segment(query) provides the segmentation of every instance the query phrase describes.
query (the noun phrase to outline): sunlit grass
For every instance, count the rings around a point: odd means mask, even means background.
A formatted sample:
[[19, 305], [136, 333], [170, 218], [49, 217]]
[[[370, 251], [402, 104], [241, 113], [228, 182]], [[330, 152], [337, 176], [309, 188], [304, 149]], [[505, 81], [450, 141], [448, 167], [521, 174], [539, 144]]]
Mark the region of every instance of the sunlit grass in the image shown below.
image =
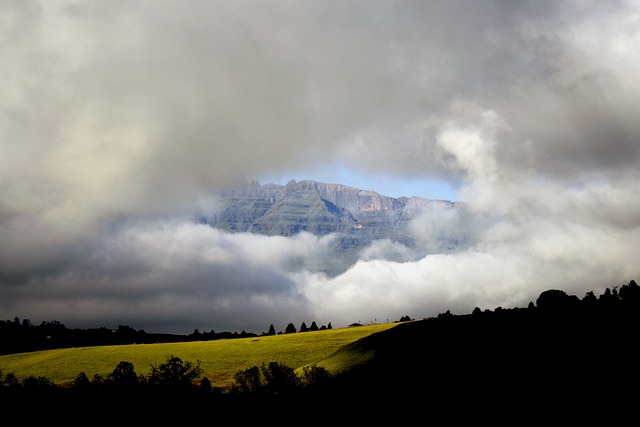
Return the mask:
[[148, 375], [152, 366], [162, 364], [171, 356], [177, 356], [185, 362], [199, 362], [203, 372], [202, 376], [208, 378], [215, 387], [227, 388], [232, 384], [234, 375], [237, 371], [275, 361], [297, 369], [316, 364], [336, 373], [354, 364], [362, 362], [362, 358], [368, 356], [343, 351], [331, 357], [341, 347], [371, 334], [391, 328], [396, 323], [388, 323], [281, 335], [180, 343], [142, 344], [61, 349], [0, 356], [0, 368], [3, 374], [13, 373], [20, 379], [30, 376], [45, 377], [57, 384], [72, 383], [79, 373], [84, 372], [90, 379], [96, 374], [105, 377], [122, 361], [131, 362], [137, 374]]

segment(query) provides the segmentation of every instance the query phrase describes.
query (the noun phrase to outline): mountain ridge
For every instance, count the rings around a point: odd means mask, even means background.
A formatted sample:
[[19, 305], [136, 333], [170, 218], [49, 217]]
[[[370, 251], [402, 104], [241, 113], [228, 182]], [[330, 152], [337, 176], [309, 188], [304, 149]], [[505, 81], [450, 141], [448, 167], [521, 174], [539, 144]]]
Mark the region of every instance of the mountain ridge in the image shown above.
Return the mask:
[[[361, 229], [374, 218], [387, 221], [394, 227], [409, 217], [413, 218], [427, 209], [459, 209], [463, 203], [414, 196], [393, 198], [371, 190], [366, 190], [341, 184], [330, 184], [312, 180], [290, 181], [285, 185], [269, 183], [262, 185], [257, 180], [246, 180], [235, 184], [219, 193], [223, 207], [205, 219], [208, 224], [227, 231], [247, 231], [270, 235], [291, 235], [301, 231], [307, 231], [319, 235], [351, 229]], [[308, 209], [298, 211], [299, 217], [326, 214], [336, 217], [329, 221], [335, 227], [327, 229], [320, 227], [314, 230], [314, 223], [303, 218], [289, 229], [276, 232], [267, 228], [260, 228], [261, 218], [265, 215], [272, 218], [286, 216], [283, 210], [293, 213], [300, 208]], [[242, 210], [249, 214], [238, 218], [237, 212]]]
[[410, 225], [412, 220], [425, 213], [431, 211], [464, 209], [464, 203], [418, 197], [390, 197], [375, 192], [345, 185], [325, 183], [312, 180], [291, 180], [284, 185], [270, 183], [262, 185], [257, 180], [242, 180], [218, 193], [220, 207], [201, 221], [213, 227], [230, 233], [245, 232], [270, 236], [293, 236], [304, 231], [317, 236], [335, 235], [332, 249], [341, 257], [341, 262], [332, 261], [332, 266], [322, 269], [330, 275], [338, 274], [357, 261], [361, 250], [378, 240], [386, 240], [404, 245], [408, 248], [415, 248], [416, 244]]

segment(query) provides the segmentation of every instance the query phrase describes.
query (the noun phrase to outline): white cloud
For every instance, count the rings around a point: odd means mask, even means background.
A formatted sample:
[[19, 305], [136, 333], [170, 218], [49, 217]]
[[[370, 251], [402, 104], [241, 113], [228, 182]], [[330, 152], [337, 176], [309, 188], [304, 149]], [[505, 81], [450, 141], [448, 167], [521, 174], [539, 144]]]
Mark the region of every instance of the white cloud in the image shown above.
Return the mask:
[[[578, 294], [626, 282], [638, 273], [633, 254], [639, 226], [638, 70], [640, 63], [633, 53], [640, 39], [638, 6], [632, 2], [601, 3], [471, 2], [461, 7], [455, 3], [321, 2], [118, 2], [3, 2], [0, 6], [0, 72], [0, 259], [0, 316], [65, 321], [73, 326], [118, 322], [145, 329], [190, 331], [195, 328], [267, 328], [270, 323], [312, 321], [333, 323], [436, 314], [440, 311], [525, 303], [554, 286]], [[289, 171], [327, 170], [333, 163], [354, 171], [417, 180], [451, 180], [460, 185], [459, 197], [470, 204], [465, 212], [431, 212], [412, 224], [420, 249], [412, 253], [392, 242], [377, 242], [363, 252], [361, 261], [339, 277], [329, 278], [318, 273], [321, 262], [330, 255], [331, 239], [302, 234], [293, 238], [222, 234], [190, 221], [216, 207], [215, 192], [239, 176], [286, 176]], [[463, 241], [463, 246], [451, 247], [449, 241]]]

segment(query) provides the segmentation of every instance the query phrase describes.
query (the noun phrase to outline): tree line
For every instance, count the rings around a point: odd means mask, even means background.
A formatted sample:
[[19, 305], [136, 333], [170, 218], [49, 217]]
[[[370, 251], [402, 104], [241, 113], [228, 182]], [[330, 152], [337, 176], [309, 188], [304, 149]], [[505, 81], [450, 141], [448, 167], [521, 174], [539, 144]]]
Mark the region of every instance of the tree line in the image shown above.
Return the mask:
[[[263, 332], [259, 335], [251, 332], [216, 332], [212, 330], [208, 332], [201, 332], [196, 328], [193, 333], [187, 335], [154, 333], [148, 333], [141, 329], [137, 330], [127, 325], [120, 325], [114, 329], [104, 327], [84, 329], [70, 329], [58, 321], [44, 321], [37, 325], [32, 324], [30, 320], [16, 317], [12, 320], [0, 321], [0, 355], [6, 354], [62, 348], [96, 346], [179, 342], [242, 338], [283, 334], [282, 330], [277, 333], [273, 324], [269, 326], [268, 332]], [[536, 302], [535, 306], [544, 310], [572, 312], [576, 308], [588, 308], [612, 309], [624, 305], [637, 307], [640, 303], [640, 286], [632, 279], [627, 285], [607, 287], [601, 295], [597, 296], [591, 290], [581, 299], [574, 295], [568, 295], [565, 291], [553, 289], [542, 292]], [[284, 334], [332, 329], [331, 323], [318, 327], [314, 320], [309, 327], [303, 321], [298, 330], [292, 322], [285, 327]], [[471, 314], [490, 313], [490, 309], [482, 310], [477, 306]], [[452, 316], [451, 311], [438, 313], [438, 317]], [[399, 322], [411, 320], [408, 316], [403, 316]], [[495, 312], [505, 311], [502, 307], [496, 307]], [[535, 304], [530, 301], [528, 309]], [[349, 326], [359, 326], [358, 322]]]
[[72, 405], [81, 409], [86, 405], [98, 405], [105, 408], [112, 407], [119, 411], [131, 404], [138, 411], [146, 406], [155, 407], [182, 405], [208, 407], [214, 403], [228, 408], [236, 404], [289, 402], [293, 399], [316, 396], [330, 386], [333, 375], [326, 368], [315, 365], [305, 366], [299, 374], [291, 366], [275, 361], [237, 371], [234, 375], [234, 382], [229, 390], [213, 387], [209, 378], [201, 376], [203, 372], [200, 361], [185, 361], [173, 355], [167, 357], [165, 362], [158, 365], [152, 365], [148, 375], [137, 374], [133, 364], [127, 361], [120, 361], [112, 372], [105, 376], [96, 373], [91, 379], [84, 372], [80, 372], [71, 384], [56, 384], [44, 376], [29, 376], [20, 380], [13, 372], [4, 373], [0, 368], [0, 402], [7, 405], [28, 404], [35, 408], [42, 408], [42, 404], [53, 405]]
[[[254, 337], [270, 335], [276, 335], [275, 326], [271, 324], [268, 331], [259, 334], [243, 331], [239, 333], [224, 331], [220, 332], [210, 331], [201, 332], [196, 328], [193, 333], [187, 335], [156, 333], [148, 333], [141, 329], [137, 330], [127, 325], [120, 325], [116, 328], [109, 328], [105, 327], [82, 329], [78, 328], [70, 329], [58, 321], [42, 321], [39, 325], [35, 325], [28, 319], [21, 319], [16, 317], [12, 320], [0, 320], [0, 355], [24, 352], [77, 347], [162, 343], [200, 341]], [[329, 329], [333, 329], [331, 323], [318, 327], [314, 320], [309, 328], [304, 321], [299, 328], [299, 332], [308, 332]], [[294, 333], [298, 331], [293, 323], [289, 323], [283, 333]]]
[[[588, 291], [582, 299], [579, 298], [575, 295], [571, 295], [562, 290], [554, 289], [550, 289], [542, 292], [536, 300], [535, 304], [531, 301], [528, 305], [527, 309], [532, 309], [536, 308], [546, 313], [562, 314], [571, 315], [580, 312], [586, 313], [593, 312], [605, 312], [613, 310], [629, 310], [634, 311], [640, 308], [640, 286], [633, 279], [627, 284], [620, 286], [607, 287], [602, 294], [597, 297], [593, 291]], [[478, 307], [475, 307], [471, 314], [478, 315], [484, 313], [489, 313], [492, 311], [487, 309], [483, 311]], [[494, 312], [498, 313], [506, 311], [501, 307], [496, 307]], [[447, 311], [448, 312], [439, 314], [439, 317], [445, 317], [451, 313]]]

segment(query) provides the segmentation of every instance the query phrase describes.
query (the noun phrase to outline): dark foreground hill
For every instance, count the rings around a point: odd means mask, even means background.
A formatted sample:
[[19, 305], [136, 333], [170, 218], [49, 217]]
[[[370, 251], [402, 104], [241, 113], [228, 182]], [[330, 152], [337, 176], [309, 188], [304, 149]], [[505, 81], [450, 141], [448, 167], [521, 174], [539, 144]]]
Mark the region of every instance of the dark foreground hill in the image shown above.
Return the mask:
[[618, 307], [602, 311], [578, 309], [558, 312], [546, 311], [535, 308], [447, 317], [404, 323], [388, 331], [377, 333], [351, 345], [359, 351], [375, 351], [376, 356], [368, 365], [355, 368], [343, 377], [339, 388], [344, 395], [356, 395], [368, 401], [436, 411], [453, 406], [459, 410], [498, 417], [505, 412], [524, 414], [539, 414], [553, 412], [584, 414], [608, 408], [615, 414], [635, 409], [640, 402], [640, 377], [638, 344], [640, 317], [637, 309], [629, 310]]
[[13, 409], [25, 404], [54, 411], [88, 410], [118, 419], [128, 413], [127, 419], [166, 419], [170, 415], [185, 421], [212, 421], [230, 417], [237, 423], [278, 421], [280, 425], [319, 424], [395, 424], [409, 422], [459, 424], [469, 422], [486, 422], [517, 425], [537, 423], [574, 425], [585, 422], [607, 425], [635, 424], [640, 396], [640, 375], [638, 341], [640, 329], [640, 287], [633, 281], [617, 290], [608, 290], [597, 299], [591, 292], [582, 300], [558, 290], [548, 290], [526, 308], [478, 310], [466, 315], [442, 314], [435, 318], [404, 322], [391, 329], [374, 334], [342, 348], [339, 352], [362, 352], [373, 356], [368, 363], [353, 368], [316, 388], [289, 394], [250, 393], [237, 395], [203, 394], [200, 390], [189, 388], [180, 393], [165, 393], [160, 389], [143, 392], [139, 389], [102, 394], [96, 400], [83, 393], [51, 394], [36, 392], [19, 396], [6, 393], [0, 397], [0, 402]]

